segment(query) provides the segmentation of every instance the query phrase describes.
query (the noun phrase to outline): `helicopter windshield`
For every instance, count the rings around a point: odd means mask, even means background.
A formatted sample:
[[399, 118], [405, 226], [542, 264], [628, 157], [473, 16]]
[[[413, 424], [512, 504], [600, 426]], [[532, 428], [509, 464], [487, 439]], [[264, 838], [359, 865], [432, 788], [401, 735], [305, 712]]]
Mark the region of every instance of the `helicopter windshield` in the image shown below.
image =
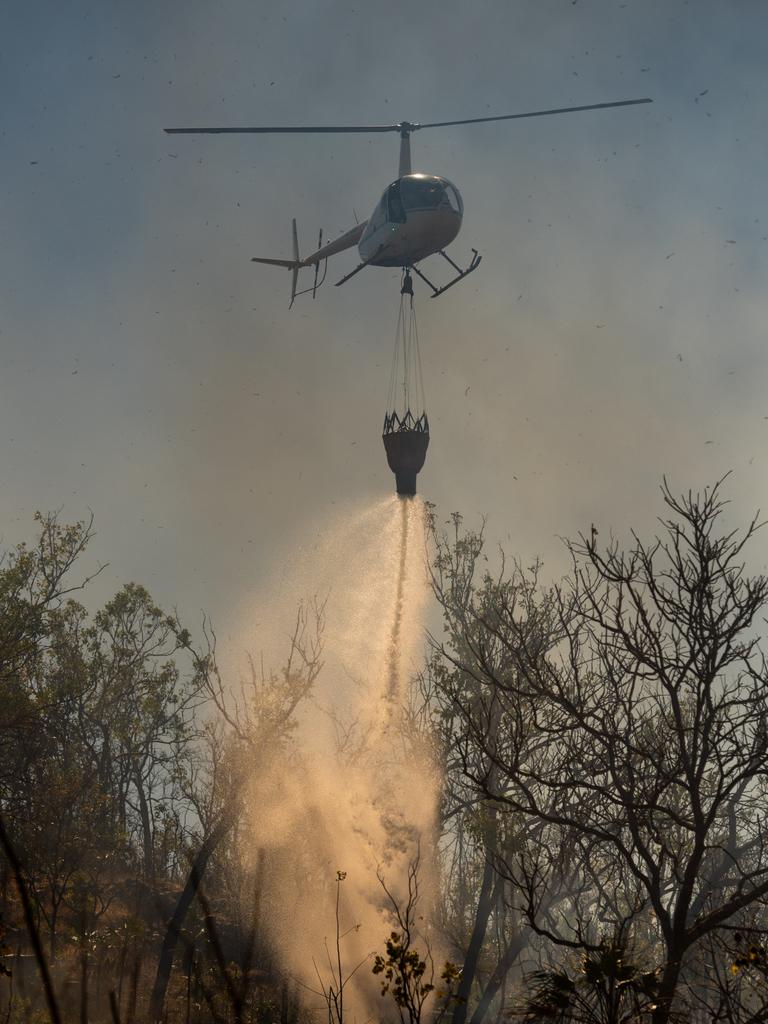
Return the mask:
[[370, 221], [375, 231], [379, 226], [379, 218], [385, 212], [388, 223], [405, 223], [408, 211], [439, 210], [451, 210], [460, 215], [463, 213], [463, 204], [457, 189], [447, 180], [435, 176], [413, 175], [401, 178], [391, 184], [385, 192]]
[[452, 209], [456, 212], [461, 212], [461, 202], [454, 187], [440, 178], [423, 176], [412, 176], [401, 179], [399, 183], [403, 203], [406, 211], [445, 208]]

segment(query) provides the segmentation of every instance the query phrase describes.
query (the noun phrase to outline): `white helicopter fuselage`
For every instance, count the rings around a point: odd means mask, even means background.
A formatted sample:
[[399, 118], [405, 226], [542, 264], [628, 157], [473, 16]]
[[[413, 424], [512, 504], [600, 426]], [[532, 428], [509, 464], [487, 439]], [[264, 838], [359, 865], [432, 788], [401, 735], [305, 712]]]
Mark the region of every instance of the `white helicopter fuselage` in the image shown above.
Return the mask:
[[298, 273], [303, 268], [315, 267], [315, 281], [309, 290], [314, 295], [317, 289], [319, 265], [330, 257], [357, 245], [361, 261], [357, 268], [336, 283], [341, 284], [367, 266], [411, 268], [418, 262], [436, 253], [442, 254], [458, 273], [458, 277], [440, 290], [425, 278], [435, 294], [440, 294], [454, 283], [476, 268], [480, 261], [476, 251], [469, 268], [464, 272], [444, 253], [444, 249], [455, 239], [462, 225], [463, 203], [457, 187], [443, 177], [421, 173], [411, 173], [407, 165], [408, 149], [405, 145], [401, 152], [400, 176], [387, 187], [368, 220], [358, 224], [304, 258], [300, 258], [295, 218], [293, 222], [293, 259], [283, 259], [254, 257], [253, 262], [280, 266], [289, 269], [292, 275], [291, 304], [297, 294]]
[[[463, 205], [459, 192], [451, 182], [439, 176], [412, 172], [410, 135], [418, 130], [502, 121], [648, 103], [653, 101], [643, 98], [548, 109], [518, 113], [419, 124], [406, 121], [388, 125], [256, 126], [230, 127], [166, 128], [168, 134], [327, 134], [398, 132], [400, 139], [400, 154], [397, 179], [388, 187], [368, 221], [357, 224], [329, 243], [322, 245], [322, 230], [319, 235], [317, 251], [300, 258], [296, 220], [292, 224], [292, 258], [253, 257], [252, 262], [287, 268], [291, 274], [291, 306], [297, 294], [311, 292], [313, 297], [326, 276], [318, 277], [320, 268], [331, 257], [357, 245], [361, 263], [335, 283], [340, 286], [368, 266], [400, 267], [406, 270], [432, 254], [439, 253], [457, 273], [452, 280], [438, 289], [420, 269], [415, 271], [432, 289], [434, 298], [444, 292], [477, 268], [481, 260], [476, 248], [468, 266], [463, 270], [443, 251], [456, 237], [462, 225]], [[314, 281], [311, 287], [297, 293], [298, 273], [305, 268], [314, 268]]]
[[446, 179], [435, 175], [419, 174], [408, 174], [399, 178], [387, 188], [366, 224], [358, 244], [361, 261], [369, 265], [391, 267], [409, 266], [445, 248], [455, 239], [461, 227], [463, 214], [463, 204], [457, 188]]

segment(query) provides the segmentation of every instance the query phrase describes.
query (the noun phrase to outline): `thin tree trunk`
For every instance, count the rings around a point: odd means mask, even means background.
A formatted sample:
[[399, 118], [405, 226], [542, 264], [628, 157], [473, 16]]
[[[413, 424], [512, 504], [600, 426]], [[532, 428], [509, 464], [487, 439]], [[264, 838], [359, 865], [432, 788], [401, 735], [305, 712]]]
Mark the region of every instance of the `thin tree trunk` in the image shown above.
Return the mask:
[[452, 1024], [465, 1024], [469, 998], [476, 973], [480, 954], [484, 940], [493, 903], [493, 894], [495, 873], [489, 828], [489, 836], [485, 845], [485, 862], [480, 892], [476, 909], [474, 923], [462, 970], [461, 980], [457, 993], [457, 999], [452, 1018]]
[[49, 959], [51, 963], [55, 963], [57, 952], [57, 943], [56, 945], [57, 935], [58, 903], [55, 898], [52, 903], [50, 921], [49, 948]]
[[154, 887], [155, 876], [154, 867], [154, 849], [151, 816], [139, 769], [137, 765], [134, 770], [134, 782], [138, 797], [143, 836], [144, 876], [145, 881], [150, 887]]
[[88, 1024], [89, 1012], [89, 997], [88, 988], [89, 960], [86, 933], [83, 931], [80, 954], [80, 1024]]
[[17, 886], [27, 928], [40, 973], [52, 1024], [62, 1024], [60, 1012], [38, 930], [35, 923], [27, 886], [19, 858], [14, 846], [7, 833], [2, 816], [0, 816], [0, 844], [11, 866]]
[[126, 1019], [126, 1024], [133, 1024], [136, 1017], [139, 984], [142, 967], [142, 959], [141, 954], [137, 954], [132, 968], [130, 982], [130, 988]]
[[470, 1024], [480, 1024], [488, 1011], [492, 1002], [502, 985], [511, 967], [525, 946], [527, 940], [522, 936], [518, 935], [509, 942], [503, 956], [497, 963], [490, 977], [477, 1006], [470, 1020]]
[[195, 964], [195, 955], [196, 951], [195, 944], [192, 942], [188, 955], [186, 969], [187, 974], [186, 993], [186, 1010], [185, 1014], [186, 1024], [191, 1024], [192, 987], [192, 980]]
[[205, 840], [193, 860], [186, 883], [167, 926], [158, 962], [156, 975], [149, 1006], [149, 1020], [154, 1024], [162, 1020], [165, 997], [173, 965], [175, 953], [180, 937], [185, 918], [198, 890], [211, 855], [234, 823], [235, 815], [231, 814], [224, 816]]

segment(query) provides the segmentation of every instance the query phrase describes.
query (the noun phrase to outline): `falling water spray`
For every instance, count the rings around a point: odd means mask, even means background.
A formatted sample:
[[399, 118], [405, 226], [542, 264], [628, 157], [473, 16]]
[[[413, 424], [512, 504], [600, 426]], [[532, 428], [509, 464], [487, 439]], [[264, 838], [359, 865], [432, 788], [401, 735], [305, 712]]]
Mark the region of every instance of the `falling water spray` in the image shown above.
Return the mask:
[[268, 600], [250, 610], [248, 620], [257, 626], [249, 646], [254, 649], [263, 635], [285, 630], [300, 596], [326, 594], [325, 664], [312, 705], [305, 710], [296, 734], [293, 753], [255, 771], [250, 793], [251, 819], [247, 842], [251, 855], [265, 851], [263, 918], [281, 970], [294, 979], [304, 1005], [322, 1010], [321, 983], [329, 980], [336, 955], [336, 896], [343, 974], [353, 974], [345, 990], [344, 1003], [349, 1022], [381, 1016], [384, 1006], [371, 970], [371, 953], [381, 950], [392, 925], [380, 875], [396, 896], [406, 891], [408, 868], [421, 851], [420, 886], [425, 910], [434, 882], [430, 853], [434, 846], [438, 782], [433, 766], [404, 727], [409, 680], [422, 656], [424, 608], [427, 595], [423, 504], [417, 500], [391, 499], [353, 514], [341, 514], [322, 532], [317, 543], [297, 549], [279, 580], [267, 587]]
[[409, 507], [406, 501], [401, 501], [401, 521], [400, 554], [394, 613], [389, 654], [389, 679], [387, 696], [390, 702], [394, 702], [401, 694], [400, 648], [401, 644], [401, 633], [404, 605], [404, 595], [408, 561], [408, 533]]

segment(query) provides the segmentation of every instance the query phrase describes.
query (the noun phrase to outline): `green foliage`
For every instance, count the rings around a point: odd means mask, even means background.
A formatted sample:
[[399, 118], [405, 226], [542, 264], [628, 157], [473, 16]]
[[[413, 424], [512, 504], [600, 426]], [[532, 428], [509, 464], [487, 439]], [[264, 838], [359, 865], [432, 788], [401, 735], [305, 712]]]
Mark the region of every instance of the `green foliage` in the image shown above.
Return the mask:
[[416, 950], [409, 949], [401, 934], [393, 931], [386, 941], [386, 956], [377, 954], [374, 959], [373, 974], [383, 974], [381, 981], [381, 992], [384, 996], [390, 989], [398, 1006], [406, 1006], [410, 989], [419, 994], [425, 996], [434, 990], [434, 985], [422, 981], [427, 965]]
[[144, 587], [128, 583], [93, 617], [71, 596], [89, 581], [71, 582], [72, 571], [91, 538], [91, 524], [61, 525], [54, 516], [36, 516], [40, 534], [34, 545], [20, 545], [0, 559], [0, 759], [0, 804], [24, 867], [37, 915], [48, 930], [52, 957], [64, 913], [68, 931], [91, 931], [110, 905], [121, 882], [137, 862], [148, 880], [184, 858], [178, 824], [187, 752], [197, 733], [191, 713], [202, 689], [199, 671], [183, 674], [176, 655], [185, 654], [189, 634], [155, 604]]
[[434, 983], [431, 968], [428, 975], [428, 958], [423, 957], [410, 943], [409, 934], [392, 931], [385, 944], [385, 954], [375, 954], [372, 973], [380, 976], [381, 995], [385, 996], [390, 992], [399, 1011], [401, 1021], [417, 1024], [421, 1019], [425, 1004], [433, 992], [437, 1005], [432, 1012], [432, 1020], [440, 1020], [450, 1005], [457, 1001], [456, 992], [461, 972], [455, 964], [446, 960], [440, 974], [441, 988], [437, 989]]
[[739, 953], [734, 957], [731, 967], [732, 974], [737, 975], [742, 972], [746, 971], [754, 973], [768, 980], [768, 951], [763, 943], [736, 932], [734, 938]]
[[576, 988], [575, 982], [564, 972], [552, 970], [535, 972], [531, 975], [529, 980], [533, 990], [521, 1012], [525, 1020], [531, 1021], [553, 1019], [566, 1019], [566, 1014], [571, 1010]]
[[[37, 964], [50, 962], [64, 1020], [76, 1019], [142, 1021], [152, 974], [158, 975], [172, 909], [179, 906], [179, 882], [188, 878], [191, 858], [209, 844], [215, 860], [211, 890], [221, 908], [222, 942], [207, 928], [180, 928], [176, 943], [190, 942], [185, 957], [166, 958], [159, 1016], [172, 1023], [257, 1021], [267, 1024], [287, 1007], [263, 968], [265, 953], [247, 906], [234, 903], [241, 864], [236, 827], [242, 810], [244, 782], [267, 756], [279, 757], [287, 746], [297, 707], [309, 692], [321, 666], [322, 604], [300, 607], [283, 672], [257, 675], [239, 696], [217, 673], [214, 631], [204, 628], [201, 650], [175, 614], [167, 614], [139, 583], [127, 583], [95, 614], [74, 599], [93, 576], [74, 577], [92, 534], [90, 523], [62, 525], [55, 515], [37, 516], [37, 539], [0, 554], [0, 804], [3, 822], [21, 861], [18, 877], [31, 905], [23, 915], [8, 863], [0, 856], [0, 907], [20, 968], [0, 987], [14, 993], [10, 1006], [0, 1005], [6, 1023], [36, 1020], [34, 984], [29, 1006], [18, 998], [30, 969], [27, 938], [32, 935], [46, 943]], [[0, 926], [0, 982], [8, 972], [3, 936]]]
[[553, 969], [535, 972], [528, 977], [530, 993], [515, 1015], [530, 1023], [551, 1020], [571, 1024], [630, 1024], [641, 1021], [653, 1007], [658, 987], [657, 977], [654, 972], [644, 971], [628, 958], [626, 948], [609, 942], [603, 942], [598, 948], [584, 953], [573, 972]]

